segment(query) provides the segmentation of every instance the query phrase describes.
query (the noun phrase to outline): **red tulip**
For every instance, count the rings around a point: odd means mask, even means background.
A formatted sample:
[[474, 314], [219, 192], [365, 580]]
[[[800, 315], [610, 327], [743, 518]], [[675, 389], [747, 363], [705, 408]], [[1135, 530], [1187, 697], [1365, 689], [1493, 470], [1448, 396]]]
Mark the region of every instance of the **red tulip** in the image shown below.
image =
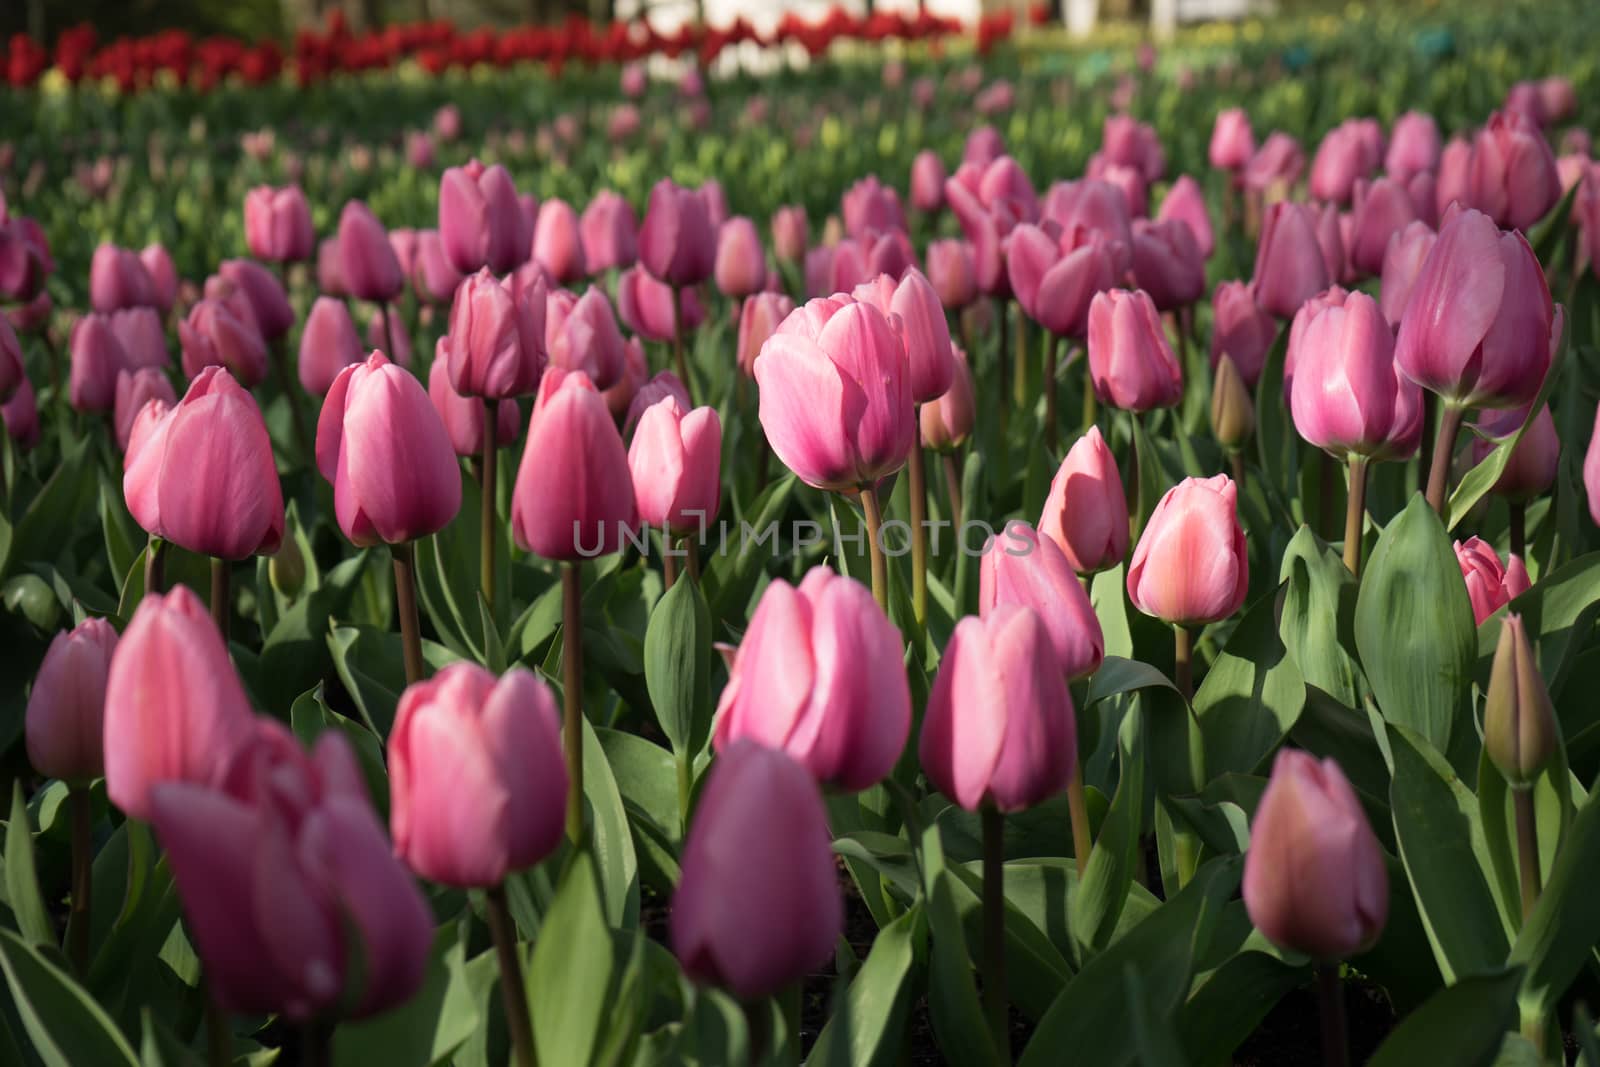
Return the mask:
[[105, 619], [89, 618], [70, 631], [55, 635], [35, 676], [25, 710], [25, 740], [29, 763], [38, 774], [76, 784], [86, 784], [104, 773], [103, 738], [108, 673], [118, 634]]
[[1138, 610], [1172, 624], [1190, 626], [1226, 619], [1242, 606], [1248, 587], [1248, 563], [1245, 539], [1237, 518], [1237, 486], [1224, 474], [1207, 479], [1187, 478], [1164, 495], [1151, 516], [1134, 551], [1128, 570], [1127, 587], [1130, 600]]

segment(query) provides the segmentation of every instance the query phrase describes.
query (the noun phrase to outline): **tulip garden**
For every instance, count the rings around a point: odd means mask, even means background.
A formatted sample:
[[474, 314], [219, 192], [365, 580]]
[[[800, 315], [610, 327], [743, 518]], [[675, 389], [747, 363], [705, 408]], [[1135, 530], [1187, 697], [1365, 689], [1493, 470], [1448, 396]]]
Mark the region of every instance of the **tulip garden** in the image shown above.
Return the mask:
[[0, 761], [10, 793], [0, 854], [0, 1061], [61, 1067], [116, 1065], [1152, 1064], [1600, 1065], [1600, 634], [1600, 171], [1587, 130], [1600, 120], [1600, 35], [1580, 5], [1443, 3], [1190, 28], [1159, 47], [1115, 27], [1084, 43], [1012, 21], [848, 16], [652, 39], [586, 23], [486, 37], [433, 26], [269, 43], [12, 39], [0, 119]]

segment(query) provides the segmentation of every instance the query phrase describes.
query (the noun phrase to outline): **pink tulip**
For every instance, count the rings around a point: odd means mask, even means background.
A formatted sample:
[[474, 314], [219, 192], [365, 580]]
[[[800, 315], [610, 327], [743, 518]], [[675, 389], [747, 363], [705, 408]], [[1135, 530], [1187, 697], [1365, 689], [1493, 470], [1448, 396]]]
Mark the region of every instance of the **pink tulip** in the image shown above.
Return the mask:
[[1103, 126], [1102, 155], [1110, 163], [1137, 169], [1146, 184], [1153, 183], [1162, 177], [1165, 169], [1165, 159], [1158, 135], [1154, 128], [1127, 115], [1110, 115], [1105, 120]]
[[743, 301], [740, 311], [736, 359], [740, 370], [747, 376], [753, 378], [756, 359], [766, 341], [795, 308], [794, 301], [784, 294], [765, 292], [758, 293]]
[[219, 266], [219, 274], [233, 283], [241, 290], [251, 307], [258, 328], [264, 340], [273, 341], [283, 337], [295, 324], [295, 315], [280, 280], [274, 273], [254, 262], [247, 260], [226, 260]]
[[220, 300], [208, 298], [196, 303], [178, 327], [184, 374], [194, 380], [207, 366], [223, 367], [247, 387], [254, 387], [266, 379], [268, 366], [268, 355], [265, 342], [253, 322], [240, 319], [229, 306]]
[[845, 239], [832, 246], [818, 246], [807, 254], [805, 266], [807, 290], [815, 296], [828, 296], [849, 292], [872, 277], [867, 253], [856, 240]]
[[1527, 403], [1539, 390], [1551, 362], [1554, 310], [1542, 271], [1525, 239], [1517, 232], [1501, 232], [1487, 215], [1468, 209], [1445, 225], [1414, 284], [1399, 330], [1395, 356], [1404, 373], [1418, 384], [1456, 405], [1504, 407]]
[[1347, 119], [1324, 136], [1313, 159], [1308, 189], [1315, 199], [1343, 205], [1349, 203], [1356, 180], [1368, 177], [1379, 164], [1382, 153], [1363, 132], [1359, 119]]
[[279, 188], [263, 185], [252, 188], [246, 195], [244, 213], [246, 242], [252, 255], [260, 259], [275, 262], [290, 262], [308, 259], [314, 251], [315, 239], [309, 205], [304, 193], [298, 185], [290, 185]]
[[461, 136], [462, 128], [462, 118], [459, 108], [453, 104], [447, 104], [438, 109], [432, 120], [432, 129], [436, 136], [445, 143], [450, 143], [456, 140]]
[[1110, 289], [1096, 294], [1090, 306], [1087, 335], [1088, 361], [1095, 391], [1101, 402], [1117, 408], [1138, 412], [1177, 404], [1183, 393], [1182, 373], [1149, 294], [1136, 290]]
[[753, 222], [746, 217], [738, 216], [726, 220], [719, 232], [714, 267], [714, 275], [718, 289], [725, 295], [734, 298], [742, 298], [762, 289], [765, 281], [765, 263], [758, 233]]
[[1199, 251], [1201, 261], [1209, 259], [1215, 247], [1215, 237], [1202, 189], [1196, 180], [1188, 175], [1181, 175], [1174, 182], [1164, 198], [1157, 217], [1158, 221], [1177, 220], [1187, 226]]
[[694, 408], [683, 382], [671, 371], [661, 371], [639, 384], [625, 412], [623, 423], [623, 432], [625, 436], [630, 434], [648, 409], [664, 399], [671, 398], [676, 402], [680, 412]]
[[1072, 446], [1054, 477], [1038, 525], [1039, 533], [1053, 540], [1075, 572], [1082, 574], [1094, 573], [1120, 563], [1127, 554], [1129, 529], [1125, 494], [1115, 459], [1097, 427], [1093, 427]]
[[1001, 605], [982, 616], [961, 619], [947, 645], [928, 701], [919, 744], [919, 758], [925, 773], [939, 791], [969, 812], [991, 804], [1004, 813], [1031, 808], [1064, 790], [1076, 764], [1076, 733], [1073, 706], [1049, 631], [1034, 610], [1015, 603]]
[[919, 417], [921, 439], [923, 447], [942, 452], [951, 451], [960, 446], [971, 434], [976, 419], [973, 376], [965, 353], [958, 345], [953, 345], [954, 371], [950, 388], [939, 397], [922, 404]]
[[382, 303], [394, 300], [404, 288], [404, 275], [383, 226], [363, 202], [351, 200], [341, 211], [337, 240], [338, 267], [342, 284], [351, 295], [359, 299]]
[[439, 883], [463, 887], [497, 887], [508, 874], [535, 865], [551, 853], [562, 841], [568, 779], [561, 748], [559, 707], [546, 684], [519, 666], [499, 678], [474, 663], [453, 663], [428, 680], [411, 685], [402, 695], [388, 744], [391, 790], [390, 823], [395, 853], [420, 876]]
[[114, 429], [119, 448], [126, 452], [135, 419], [148, 402], [157, 399], [168, 407], [176, 405], [177, 398], [171, 383], [165, 373], [155, 367], [143, 367], [133, 370], [123, 369], [117, 376], [113, 412]]
[[864, 586], [821, 566], [810, 570], [798, 588], [776, 578], [764, 592], [737, 651], [718, 706], [714, 742], [719, 755], [747, 739], [785, 752], [821, 782], [852, 793], [871, 787], [889, 774], [903, 751], [911, 725], [910, 691], [902, 664], [902, 638]]
[[866, 271], [870, 278], [884, 273], [894, 279], [900, 279], [908, 270], [916, 268], [916, 255], [907, 234], [900, 230], [893, 230], [874, 237], [862, 238], [867, 251]]
[[357, 1018], [381, 1012], [410, 998], [422, 986], [433, 941], [432, 916], [420, 891], [392, 853], [367, 796], [362, 774], [349, 743], [337, 729], [324, 732], [309, 758], [286, 727], [274, 720], [260, 719], [251, 725], [250, 743], [233, 757], [220, 788], [180, 782], [155, 787], [151, 815], [186, 913], [186, 925], [206, 973], [209, 991], [222, 1009], [252, 1015], [278, 1013], [291, 1023], [342, 1015]]
[[542, 266], [550, 278], [558, 285], [570, 284], [583, 278], [588, 272], [577, 213], [568, 203], [558, 198], [550, 198], [541, 203], [533, 237], [532, 258]]
[[1551, 125], [1565, 121], [1573, 116], [1577, 110], [1578, 102], [1575, 87], [1570, 79], [1561, 75], [1549, 75], [1537, 83], [1545, 122]]
[[456, 269], [445, 252], [441, 238], [436, 230], [422, 230], [417, 232], [417, 242], [415, 262], [410, 272], [413, 288], [419, 300], [432, 305], [447, 305], [452, 303], [455, 292], [464, 279], [464, 275]]
[[778, 208], [771, 219], [771, 233], [774, 253], [780, 260], [797, 263], [805, 258], [809, 241], [807, 216], [804, 207], [796, 205], [785, 205]]
[[948, 178], [948, 173], [942, 161], [932, 149], [924, 149], [917, 154], [913, 161], [910, 176], [910, 199], [914, 208], [925, 213], [937, 213], [944, 205], [944, 185]]
[[830, 298], [813, 300], [789, 316], [763, 347], [754, 370], [760, 393], [759, 418], [771, 447], [785, 465], [813, 487], [838, 490], [870, 485], [904, 465], [916, 432], [909, 370], [899, 330], [872, 305]]
[[1244, 185], [1250, 190], [1260, 193], [1286, 193], [1298, 180], [1306, 165], [1304, 152], [1297, 139], [1280, 131], [1273, 131], [1247, 163], [1242, 176]]
[[366, 353], [344, 300], [323, 296], [317, 298], [308, 315], [301, 336], [298, 357], [298, 379], [308, 393], [318, 396], [325, 395], [340, 372], [347, 366], [362, 362]]
[[547, 362], [548, 303], [542, 280], [516, 295], [506, 283], [497, 279], [486, 268], [467, 278], [456, 290], [449, 321], [449, 372], [452, 386], [459, 395], [500, 399], [524, 395], [536, 389]]
[[1323, 258], [1328, 277], [1338, 282], [1354, 282], [1346, 254], [1346, 233], [1350, 232], [1353, 238], [1352, 218], [1347, 214], [1342, 214], [1333, 203], [1324, 204], [1317, 216], [1316, 233], [1317, 243]]
[[1005, 153], [1005, 147], [1002, 135], [991, 125], [986, 124], [974, 128], [969, 134], [963, 148], [962, 163], [975, 163], [984, 167]]
[[1358, 292], [1349, 294], [1343, 303], [1313, 311], [1295, 340], [1295, 372], [1290, 397], [1293, 421], [1302, 439], [1341, 458], [1350, 455], [1371, 456], [1384, 450], [1396, 438], [1409, 411], [1400, 401], [1401, 380], [1395, 370], [1392, 332], [1373, 298]]
[[122, 310], [109, 314], [110, 328], [121, 346], [126, 365], [130, 368], [167, 368], [171, 362], [166, 342], [166, 334], [159, 313], [153, 309], [142, 307]]
[[1591, 518], [1596, 524], [1600, 526], [1600, 411], [1597, 411], [1596, 421], [1586, 451], [1582, 470], [1585, 493]]
[[1476, 623], [1480, 625], [1502, 607], [1530, 587], [1525, 567], [1517, 556], [1511, 556], [1507, 564], [1502, 564], [1493, 547], [1474, 536], [1465, 542], [1455, 541], [1453, 547], [1465, 582]]
[[1208, 149], [1208, 159], [1213, 168], [1239, 172], [1249, 163], [1255, 152], [1254, 137], [1248, 114], [1241, 108], [1232, 108], [1218, 112], [1215, 118]]
[[351, 295], [345, 280], [345, 272], [339, 240], [335, 237], [323, 240], [318, 246], [316, 270], [318, 287], [324, 295], [335, 297], [343, 297]]
[[858, 301], [872, 304], [887, 318], [892, 315], [899, 318], [899, 330], [906, 352], [913, 403], [923, 403], [943, 395], [950, 386], [954, 372], [952, 346], [945, 314], [937, 295], [928, 279], [913, 267], [897, 283], [890, 275], [881, 274], [873, 281], [857, 287], [852, 295]]
[[1213, 295], [1213, 327], [1210, 350], [1210, 366], [1215, 369], [1223, 355], [1230, 357], [1246, 387], [1253, 389], [1260, 376], [1278, 333], [1278, 324], [1271, 314], [1257, 304], [1250, 287], [1242, 281], [1227, 281], [1218, 285]]
[[884, 184], [874, 175], [869, 174], [852, 185], [841, 197], [841, 209], [847, 235], [858, 239], [866, 235], [906, 228], [906, 221], [898, 194], [893, 187]]
[[1381, 306], [1391, 327], [1398, 328], [1423, 265], [1437, 240], [1437, 234], [1425, 223], [1416, 221], [1410, 223], [1392, 237], [1385, 249], [1381, 273]]
[[[453, 449], [458, 456], [477, 456], [482, 454], [485, 405], [479, 397], [462, 397], [451, 386], [447, 369], [449, 340], [447, 336], [439, 339], [434, 360], [429, 369], [428, 395], [445, 428]], [[496, 404], [496, 443], [502, 447], [513, 444], [520, 430], [520, 411], [515, 400], [506, 398]]]
[[979, 290], [998, 299], [1010, 298], [1011, 294], [1005, 260], [1004, 243], [1011, 229], [1018, 220], [1008, 212], [995, 212], [986, 207], [978, 197], [963, 184], [959, 174], [946, 182], [946, 200], [960, 225], [973, 254], [974, 276]]
[[1130, 561], [1127, 580], [1128, 596], [1137, 609], [1170, 624], [1193, 626], [1225, 619], [1242, 607], [1248, 588], [1248, 563], [1245, 539], [1237, 518], [1237, 486], [1226, 474], [1206, 479], [1188, 478], [1165, 493], [1151, 516]]
[[1417, 217], [1431, 228], [1438, 223], [1437, 190], [1437, 179], [1433, 173], [1424, 171], [1413, 175], [1405, 184]]
[[129, 364], [113, 329], [108, 315], [91, 313], [78, 320], [70, 336], [70, 369], [69, 396], [73, 410], [86, 413], [104, 413], [113, 411], [117, 377]]
[[1491, 116], [1487, 125], [1474, 139], [1468, 170], [1467, 195], [1471, 205], [1487, 214], [1501, 227], [1525, 231], [1547, 214], [1561, 197], [1553, 152], [1538, 125], [1518, 111], [1500, 111]]
[[1436, 202], [1437, 214], [1442, 217], [1446, 209], [1453, 203], [1459, 201], [1465, 206], [1471, 203], [1469, 188], [1473, 151], [1473, 145], [1464, 138], [1456, 137], [1447, 144], [1441, 154], [1436, 183]]
[[[1558, 470], [1560, 440], [1548, 405], [1543, 405], [1516, 446], [1491, 492], [1518, 501], [1530, 500], [1550, 490]], [[1474, 465], [1481, 463], [1500, 441], [1516, 433], [1526, 419], [1528, 407], [1522, 407], [1482, 412], [1476, 420], [1477, 430], [1488, 437], [1474, 437], [1470, 454]]]
[[90, 304], [95, 311], [107, 313], [124, 308], [141, 306], [158, 307], [159, 303], [154, 281], [139, 255], [131, 251], [108, 244], [101, 244], [94, 251], [90, 269]]
[[[722, 985], [744, 1001], [755, 1001], [787, 987], [828, 962], [844, 927], [844, 914], [825, 807], [814, 783], [801, 767], [782, 753], [749, 741], [726, 749], [712, 764], [683, 850], [681, 879], [673, 898], [670, 925], [671, 947], [688, 975], [698, 981]], [[726, 887], [737, 882], [742, 892], [730, 896]]]
[[545, 342], [551, 368], [583, 372], [598, 390], [608, 389], [620, 379], [624, 371], [625, 344], [610, 303], [604, 292], [591, 285], [581, 298], [566, 290], [553, 290], [546, 299]]
[[977, 297], [976, 265], [972, 246], [962, 239], [939, 239], [930, 243], [927, 250], [927, 275], [937, 294], [943, 307], [948, 311], [958, 311], [972, 303]]
[[551, 560], [576, 560], [619, 551], [624, 539], [637, 524], [635, 498], [626, 451], [603, 398], [587, 375], [552, 366], [543, 379], [515, 485], [512, 502], [512, 530], [518, 546]]
[[1107, 163], [1098, 158], [1092, 159], [1086, 174], [1089, 179], [1102, 182], [1117, 190], [1131, 219], [1142, 218], [1148, 214], [1149, 191], [1148, 184], [1140, 171], [1134, 167]]
[[1018, 604], [1032, 609], [1044, 624], [1054, 649], [1056, 662], [1067, 679], [1085, 677], [1097, 670], [1104, 656], [1104, 640], [1098, 620], [1073, 567], [1054, 540], [1015, 519], [986, 544], [980, 564], [979, 614], [988, 615], [1003, 605]]
[[1432, 172], [1438, 169], [1441, 153], [1440, 133], [1433, 117], [1425, 112], [1409, 111], [1398, 118], [1393, 127], [1383, 167], [1391, 179], [1404, 183], [1420, 172]]
[[389, 231], [388, 240], [404, 275], [407, 279], [414, 277], [419, 251], [419, 231], [412, 228], [396, 228]]
[[628, 456], [638, 515], [642, 523], [685, 536], [710, 525], [720, 504], [721, 422], [714, 408], [700, 407], [686, 413], [677, 400], [670, 396], [649, 405], [637, 421]]
[[17, 385], [9, 399], [0, 404], [0, 425], [15, 444], [23, 451], [31, 450], [39, 441], [40, 431], [37, 403], [34, 391], [27, 379], [23, 378]]
[[1522, 81], [1512, 85], [1508, 91], [1504, 106], [1504, 111], [1518, 115], [1536, 128], [1545, 125], [1546, 119], [1543, 104], [1543, 96], [1539, 90], [1539, 83], [1532, 81]]
[[1026, 314], [1056, 336], [1083, 338], [1087, 328], [1090, 304], [1095, 294], [1114, 286], [1114, 259], [1101, 235], [1075, 226], [1056, 239], [1045, 229], [1025, 223], [1012, 231], [1007, 246], [1007, 267], [1011, 288]]
[[0, 322], [0, 401], [10, 398], [27, 380], [20, 343], [9, 322]]
[[364, 338], [366, 351], [375, 350], [384, 351], [385, 355], [402, 368], [409, 368], [412, 361], [411, 339], [403, 316], [397, 306], [389, 305], [383, 308], [375, 308], [368, 318]]
[[1385, 254], [1391, 238], [1420, 217], [1405, 186], [1387, 178], [1381, 178], [1369, 184], [1364, 181], [1357, 182], [1353, 215], [1353, 238], [1346, 250], [1351, 265], [1359, 272], [1366, 275], [1381, 274]]
[[33, 220], [23, 217], [13, 217], [8, 219], [0, 218], [0, 296], [19, 301], [33, 301], [42, 293], [42, 287], [53, 265], [49, 254], [47, 242]]
[[180, 585], [164, 596], [151, 591], [144, 596], [112, 654], [105, 689], [103, 746], [107, 795], [110, 801], [130, 817], [148, 820], [152, 813], [152, 788], [167, 782], [217, 783], [233, 753], [249, 740], [254, 717], [224, 642], [205, 605], [186, 586]]
[[1318, 219], [1312, 208], [1302, 204], [1279, 202], [1268, 208], [1262, 229], [1251, 287], [1260, 306], [1281, 319], [1291, 319], [1304, 301], [1327, 288], [1333, 279], [1318, 239]]
[[35, 676], [25, 710], [25, 738], [28, 761], [38, 774], [76, 784], [86, 784], [104, 773], [103, 737], [108, 673], [118, 634], [105, 619], [89, 618], [70, 631], [55, 635]]
[[1135, 280], [1139, 288], [1148, 293], [1159, 310], [1171, 311], [1186, 307], [1204, 294], [1205, 276], [1204, 259], [1188, 224], [1176, 219], [1157, 222], [1140, 219], [1134, 223], [1133, 262]]
[[475, 159], [466, 166], [447, 168], [440, 180], [438, 228], [447, 258], [460, 273], [469, 274], [485, 267], [497, 274], [507, 273], [527, 258], [531, 233], [524, 219], [512, 179], [504, 167], [498, 164], [485, 167]]
[[257, 403], [224, 368], [207, 366], [192, 380], [183, 399], [169, 410], [163, 403], [147, 403], [135, 418], [124, 457], [124, 492], [129, 511], [143, 529], [191, 551], [229, 561], [276, 552], [284, 531], [284, 508], [270, 440]]
[[698, 285], [713, 273], [716, 245], [716, 233], [706, 199], [699, 192], [683, 188], [669, 179], [662, 179], [652, 188], [644, 222], [639, 237], [639, 259], [654, 277], [675, 287]]
[[631, 205], [621, 196], [611, 190], [600, 190], [591, 200], [580, 218], [580, 232], [585, 260], [590, 271], [594, 273], [631, 266], [637, 258], [638, 222]]
[[1250, 828], [1250, 845], [1246, 853], [1243, 894], [1250, 921], [1272, 942], [1286, 950], [1322, 960], [1341, 960], [1361, 953], [1375, 944], [1387, 920], [1389, 889], [1384, 857], [1353, 788], [1335, 761], [1285, 747], [1279, 751]]
[[179, 281], [173, 260], [165, 248], [158, 243], [152, 243], [138, 252], [138, 259], [150, 280], [153, 305], [163, 316], [170, 311], [176, 299]]

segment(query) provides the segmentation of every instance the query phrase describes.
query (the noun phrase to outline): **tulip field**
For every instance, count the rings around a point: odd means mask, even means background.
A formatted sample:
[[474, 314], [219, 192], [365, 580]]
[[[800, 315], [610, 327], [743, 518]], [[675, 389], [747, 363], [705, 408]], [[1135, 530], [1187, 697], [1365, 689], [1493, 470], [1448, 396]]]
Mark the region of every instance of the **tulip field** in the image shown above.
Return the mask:
[[1160, 44], [1117, 24], [1070, 41], [1045, 7], [981, 20], [849, 12], [663, 35], [621, 22], [471, 31], [440, 22], [355, 34], [339, 20], [286, 41], [16, 35], [0, 58], [0, 756], [8, 795], [0, 854], [0, 1062], [51, 1067], [843, 1065], [1600, 1065], [1600, 160], [1600, 31], [1584, 5], [1436, 0], [1188, 27]]

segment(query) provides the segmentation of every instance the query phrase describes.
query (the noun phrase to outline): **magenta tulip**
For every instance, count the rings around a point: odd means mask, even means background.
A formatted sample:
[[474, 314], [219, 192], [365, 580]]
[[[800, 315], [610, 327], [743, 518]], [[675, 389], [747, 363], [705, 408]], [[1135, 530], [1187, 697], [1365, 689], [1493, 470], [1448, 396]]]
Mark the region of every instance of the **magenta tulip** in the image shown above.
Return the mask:
[[1253, 192], [1285, 195], [1298, 180], [1306, 165], [1304, 152], [1298, 141], [1287, 133], [1275, 130], [1263, 142], [1247, 164], [1242, 175], [1243, 184]]
[[681, 411], [686, 412], [694, 408], [683, 382], [672, 372], [664, 370], [639, 383], [625, 412], [623, 431], [625, 436], [631, 434], [646, 411], [660, 401], [669, 398], [674, 400]]
[[1162, 177], [1165, 169], [1165, 159], [1158, 135], [1154, 128], [1127, 115], [1110, 115], [1104, 121], [1101, 154], [1110, 163], [1134, 168], [1139, 171], [1146, 183], [1153, 183]]
[[58, 633], [51, 642], [35, 676], [25, 709], [25, 741], [29, 764], [42, 776], [60, 779], [74, 785], [85, 785], [104, 774], [104, 719], [110, 663], [117, 644], [117, 633], [105, 619], [89, 618], [70, 631]]
[[1334, 279], [1318, 239], [1318, 219], [1314, 210], [1306, 205], [1279, 201], [1268, 209], [1262, 229], [1251, 287], [1260, 306], [1281, 319], [1291, 319], [1304, 301], [1327, 288]]
[[243, 293], [250, 305], [262, 337], [268, 341], [277, 340], [286, 334], [295, 323], [295, 315], [280, 280], [273, 272], [250, 260], [225, 260], [218, 268], [219, 274], [235, 284]]
[[121, 346], [126, 366], [131, 369], [147, 368], [166, 369], [171, 362], [160, 314], [152, 308], [142, 307], [114, 311], [109, 317], [111, 328]]
[[1309, 191], [1315, 199], [1343, 205], [1349, 203], [1356, 180], [1368, 177], [1380, 162], [1381, 152], [1363, 132], [1359, 119], [1347, 119], [1324, 136], [1313, 159], [1309, 181]]
[[207, 298], [196, 303], [178, 327], [184, 374], [193, 380], [206, 368], [214, 366], [224, 368], [247, 387], [253, 387], [265, 380], [268, 368], [268, 354], [265, 341], [252, 320], [239, 318], [229, 305], [218, 299]]
[[1137, 290], [1110, 289], [1096, 294], [1089, 309], [1087, 336], [1088, 361], [1094, 389], [1101, 402], [1117, 408], [1137, 412], [1174, 405], [1181, 399], [1183, 387], [1182, 373], [1149, 294]]
[[720, 228], [714, 263], [714, 277], [718, 288], [724, 295], [734, 298], [742, 298], [760, 290], [765, 282], [765, 260], [758, 233], [754, 224], [749, 218], [737, 216], [727, 220]]
[[1242, 607], [1248, 588], [1248, 563], [1245, 539], [1237, 517], [1237, 486], [1227, 475], [1218, 475], [1208, 479], [1188, 478], [1165, 493], [1150, 517], [1128, 566], [1127, 589], [1132, 604], [1144, 613], [1176, 625], [1193, 626], [1225, 619]]
[[[434, 360], [429, 369], [428, 395], [445, 428], [452, 446], [458, 456], [477, 456], [482, 455], [485, 414], [484, 405], [480, 398], [460, 396], [451, 386], [447, 369], [449, 340], [447, 336], [439, 339]], [[497, 444], [503, 447], [514, 442], [520, 430], [520, 411], [514, 399], [501, 399], [496, 406], [495, 432]]]
[[1437, 234], [1425, 223], [1419, 221], [1410, 223], [1392, 237], [1385, 249], [1381, 272], [1380, 302], [1386, 318], [1392, 327], [1398, 328], [1423, 265], [1437, 240]]
[[[617, 277], [617, 314], [628, 329], [646, 340], [658, 342], [671, 342], [676, 335], [677, 327], [676, 300], [672, 287], [656, 279], [641, 267], [636, 265], [625, 270]], [[687, 298], [691, 290], [684, 290], [683, 297]]]
[[1140, 219], [1133, 224], [1133, 267], [1136, 285], [1149, 294], [1158, 310], [1173, 311], [1188, 306], [1203, 295], [1205, 282], [1204, 258], [1188, 224], [1177, 219], [1156, 222]]
[[1547, 214], [1560, 198], [1561, 192], [1553, 152], [1538, 125], [1518, 111], [1502, 111], [1494, 114], [1473, 141], [1467, 177], [1467, 196], [1471, 206], [1484, 212], [1502, 227], [1525, 231]]
[[394, 300], [403, 289], [405, 280], [403, 272], [383, 226], [362, 201], [350, 201], [342, 209], [337, 234], [337, 253], [339, 280], [348, 293], [356, 298], [380, 303]]
[[1250, 287], [1242, 281], [1226, 281], [1218, 285], [1213, 295], [1213, 327], [1210, 350], [1210, 364], [1214, 369], [1224, 355], [1230, 358], [1246, 387], [1253, 388], [1259, 379], [1280, 328], [1272, 315], [1258, 305]]
[[113, 413], [113, 420], [118, 447], [126, 453], [135, 419], [146, 404], [153, 400], [159, 400], [168, 407], [176, 405], [177, 398], [171, 382], [165, 373], [155, 367], [142, 367], [135, 370], [124, 369], [117, 375]]
[[531, 232], [523, 215], [511, 177], [504, 167], [498, 164], [486, 167], [472, 159], [467, 166], [447, 168], [440, 180], [438, 228], [445, 252], [452, 265], [464, 275], [486, 268], [497, 274], [507, 273], [527, 259]]
[[624, 370], [625, 344], [609, 300], [601, 289], [590, 285], [581, 298], [566, 290], [550, 291], [546, 302], [545, 341], [551, 368], [583, 372], [597, 389], [608, 389], [621, 378]]
[[897, 190], [881, 182], [876, 175], [868, 175], [855, 182], [841, 197], [841, 209], [846, 235], [859, 239], [866, 235], [906, 229], [906, 221]]
[[113, 329], [108, 314], [90, 313], [79, 319], [72, 331], [69, 342], [70, 362], [69, 389], [70, 404], [76, 412], [103, 413], [113, 411], [117, 377], [129, 365], [123, 349]]
[[1361, 274], [1378, 275], [1382, 271], [1385, 253], [1393, 236], [1420, 217], [1406, 187], [1391, 179], [1381, 178], [1371, 183], [1361, 181], [1356, 184], [1351, 240], [1346, 250], [1350, 265]]
[[667, 179], [661, 179], [652, 189], [639, 240], [639, 259], [656, 278], [676, 287], [700, 284], [712, 275], [715, 259], [716, 233], [706, 199], [697, 191], [686, 189]]
[[456, 269], [445, 252], [441, 236], [434, 230], [422, 230], [417, 232], [415, 261], [410, 272], [413, 288], [419, 300], [430, 305], [447, 305], [451, 303], [456, 290], [464, 279], [464, 275]]
[[1045, 229], [1025, 223], [1014, 229], [1007, 244], [1007, 268], [1013, 293], [1029, 317], [1057, 336], [1081, 338], [1086, 334], [1091, 301], [1096, 294], [1115, 285], [1113, 257], [1100, 234], [1076, 226], [1056, 239]]
[[1435, 119], [1425, 112], [1409, 111], [1398, 118], [1393, 126], [1383, 167], [1390, 178], [1400, 182], [1406, 182], [1419, 173], [1437, 171], [1441, 154], [1441, 138]]

